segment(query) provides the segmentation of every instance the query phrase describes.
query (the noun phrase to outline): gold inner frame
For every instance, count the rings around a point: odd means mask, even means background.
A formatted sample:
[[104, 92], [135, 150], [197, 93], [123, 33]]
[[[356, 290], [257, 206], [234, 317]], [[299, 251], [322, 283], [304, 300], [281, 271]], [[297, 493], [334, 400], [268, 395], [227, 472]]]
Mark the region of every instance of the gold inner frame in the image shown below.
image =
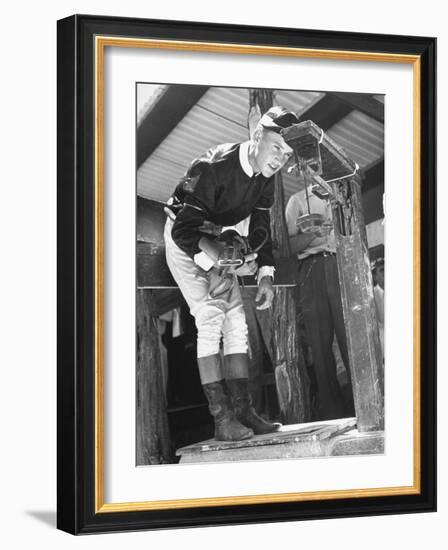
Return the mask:
[[[421, 436], [420, 413], [420, 312], [420, 248], [421, 244], [420, 187], [421, 146], [420, 141], [421, 113], [421, 56], [410, 55], [294, 48], [168, 40], [122, 38], [113, 36], [96, 36], [94, 45], [95, 63], [95, 259], [95, 461], [95, 512], [100, 513], [187, 508], [250, 504], [309, 501], [367, 497], [419, 494], [421, 482], [421, 465], [420, 446]], [[107, 46], [130, 48], [144, 48], [187, 51], [297, 57], [321, 59], [400, 63], [413, 64], [413, 198], [414, 241], [413, 282], [414, 313], [413, 378], [414, 385], [413, 398], [413, 441], [414, 475], [413, 485], [407, 486], [360, 489], [236, 496], [210, 498], [114, 503], [104, 503], [104, 285], [104, 79], [104, 62], [105, 50]]]

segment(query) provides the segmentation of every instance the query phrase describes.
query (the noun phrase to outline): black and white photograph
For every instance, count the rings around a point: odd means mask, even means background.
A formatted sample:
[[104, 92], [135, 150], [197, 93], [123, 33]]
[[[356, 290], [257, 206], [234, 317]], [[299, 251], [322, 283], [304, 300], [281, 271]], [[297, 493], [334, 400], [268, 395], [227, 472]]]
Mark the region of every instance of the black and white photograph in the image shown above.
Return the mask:
[[356, 93], [331, 91], [225, 87], [172, 83], [136, 82], [136, 429], [135, 452], [137, 466], [321, 458], [383, 454], [385, 450], [384, 315], [386, 258], [385, 239], [384, 114], [387, 96], [380, 93]]
[[355, 0], [308, 2], [174, 1], [150, 2], [107, 0], [42, 3], [26, 1], [6, 4], [2, 34], [2, 212], [2, 346], [2, 546], [7, 549], [40, 547], [46, 550], [137, 547], [173, 550], [272, 550], [281, 545], [308, 549], [385, 550], [396, 546], [408, 550], [444, 547], [448, 520], [448, 439], [443, 434], [448, 421], [448, 400], [437, 396], [448, 386], [448, 350], [438, 343], [448, 329], [448, 257], [444, 252], [448, 223], [448, 190], [443, 173], [448, 107], [448, 38], [442, 1], [397, 3], [381, 0], [368, 7]]

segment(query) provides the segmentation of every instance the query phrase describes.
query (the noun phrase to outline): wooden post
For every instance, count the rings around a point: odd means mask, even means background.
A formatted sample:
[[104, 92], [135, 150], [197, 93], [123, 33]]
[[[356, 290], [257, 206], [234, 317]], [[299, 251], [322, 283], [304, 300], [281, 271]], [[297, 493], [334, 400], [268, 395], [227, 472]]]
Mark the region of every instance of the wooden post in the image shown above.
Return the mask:
[[256, 311], [257, 316], [264, 339], [268, 344], [267, 348], [270, 355], [274, 370], [278, 398], [283, 421], [287, 424], [306, 422], [310, 420], [310, 384], [302, 349], [298, 334], [296, 307], [294, 296], [295, 290], [293, 286], [275, 286], [275, 295], [271, 311]]
[[137, 451], [136, 464], [141, 465], [168, 463], [174, 462], [171, 446], [166, 404], [165, 391], [163, 382], [159, 344], [159, 337], [156, 317], [150, 314], [151, 289], [137, 289], [137, 369], [136, 392], [136, 419]]
[[[347, 156], [344, 150], [311, 121], [304, 121], [288, 129], [283, 136], [294, 149], [298, 158], [308, 164], [308, 173], [318, 193], [323, 194], [331, 201], [335, 235], [337, 247], [337, 262], [348, 348], [349, 358], [358, 428], [360, 432], [383, 430], [384, 420], [382, 356], [379, 338], [369, 257], [362, 205], [360, 176], [356, 174], [358, 168], [355, 162]], [[310, 154], [309, 146], [314, 143], [319, 146], [318, 173], [309, 167], [316, 164], [314, 154]]]
[[337, 259], [351, 372], [356, 413], [360, 432], [384, 429], [384, 383], [381, 348], [379, 338], [366, 234], [363, 215], [360, 177], [355, 177], [334, 184], [339, 194], [344, 197], [344, 207], [333, 205], [333, 217], [335, 221], [335, 235], [337, 243]]
[[255, 409], [267, 413], [265, 403], [263, 403], [263, 378], [265, 363], [265, 350], [266, 346], [263, 340], [256, 314], [256, 310], [254, 306], [255, 292], [254, 288], [244, 287], [241, 292], [242, 296], [248, 330], [249, 358], [249, 378], [251, 395]]

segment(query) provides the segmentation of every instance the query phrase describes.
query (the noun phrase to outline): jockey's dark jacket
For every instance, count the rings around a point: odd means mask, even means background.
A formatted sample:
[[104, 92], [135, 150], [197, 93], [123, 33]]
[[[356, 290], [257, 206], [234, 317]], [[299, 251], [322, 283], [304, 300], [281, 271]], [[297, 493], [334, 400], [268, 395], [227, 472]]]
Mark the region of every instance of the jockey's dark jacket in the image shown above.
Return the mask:
[[260, 173], [248, 176], [241, 166], [239, 155], [240, 144], [223, 144], [209, 150], [202, 156], [194, 160], [176, 188], [168, 204], [176, 216], [172, 231], [173, 241], [192, 258], [200, 251], [198, 244], [203, 234], [200, 229], [205, 220], [220, 226], [232, 226], [251, 215], [249, 235], [253, 234], [255, 245], [257, 233], [264, 237], [262, 232], [253, 233], [256, 228], [265, 228], [269, 237], [258, 252], [257, 264], [259, 268], [265, 265], [274, 266], [270, 225], [270, 210], [274, 201], [274, 177], [266, 178]]

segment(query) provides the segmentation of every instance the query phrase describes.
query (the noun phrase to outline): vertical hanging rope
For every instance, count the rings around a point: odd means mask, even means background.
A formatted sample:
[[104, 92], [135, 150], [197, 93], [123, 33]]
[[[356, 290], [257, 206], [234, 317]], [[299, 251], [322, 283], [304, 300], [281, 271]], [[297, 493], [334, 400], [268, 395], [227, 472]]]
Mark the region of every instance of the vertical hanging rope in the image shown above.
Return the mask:
[[306, 186], [305, 189], [306, 195], [306, 199], [308, 211], [308, 214], [311, 214], [310, 207], [309, 199], [309, 195], [308, 186]]

